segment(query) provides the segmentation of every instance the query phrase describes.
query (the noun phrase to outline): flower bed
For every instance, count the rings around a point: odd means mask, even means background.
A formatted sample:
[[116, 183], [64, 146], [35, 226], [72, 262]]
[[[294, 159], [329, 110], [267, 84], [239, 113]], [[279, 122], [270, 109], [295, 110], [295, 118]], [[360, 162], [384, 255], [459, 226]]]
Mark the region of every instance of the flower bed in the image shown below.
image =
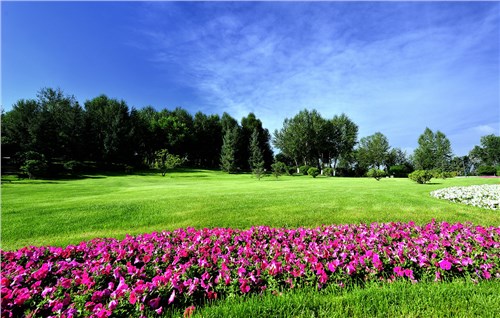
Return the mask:
[[431, 196], [442, 199], [474, 206], [496, 210], [500, 209], [500, 185], [476, 185], [474, 186], [445, 188], [431, 192]]
[[411, 223], [340, 225], [292, 229], [256, 227], [246, 230], [220, 228], [196, 230], [192, 228], [127, 237], [123, 240], [109, 239], [97, 239], [64, 248], [54, 247], [29, 247], [14, 251], [1, 251], [2, 276], [1, 280], [2, 316], [7, 317], [28, 315], [45, 316], [51, 315], [104, 317], [111, 316], [157, 316], [173, 306], [186, 307], [201, 300], [218, 298], [233, 294], [244, 294], [306, 286], [324, 287], [330, 284], [342, 285], [370, 281], [406, 279], [416, 282], [420, 280], [447, 280], [459, 277], [469, 277], [473, 280], [500, 278], [500, 227], [484, 227], [467, 224], [430, 223], [421, 227]]

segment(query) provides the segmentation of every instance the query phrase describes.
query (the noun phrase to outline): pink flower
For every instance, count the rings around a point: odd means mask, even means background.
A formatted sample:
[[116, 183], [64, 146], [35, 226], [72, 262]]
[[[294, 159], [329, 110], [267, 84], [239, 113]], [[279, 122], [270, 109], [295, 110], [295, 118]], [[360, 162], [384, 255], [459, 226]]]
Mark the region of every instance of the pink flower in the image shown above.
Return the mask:
[[132, 304], [132, 305], [136, 303], [137, 299], [136, 296], [136, 294], [133, 290], [130, 294], [129, 299], [130, 304]]
[[168, 300], [168, 304], [170, 304], [174, 301], [175, 297], [175, 290], [173, 290], [171, 295]]
[[450, 270], [452, 266], [452, 264], [448, 261], [445, 259], [444, 259], [439, 262], [439, 264], [440, 268], [444, 270]]

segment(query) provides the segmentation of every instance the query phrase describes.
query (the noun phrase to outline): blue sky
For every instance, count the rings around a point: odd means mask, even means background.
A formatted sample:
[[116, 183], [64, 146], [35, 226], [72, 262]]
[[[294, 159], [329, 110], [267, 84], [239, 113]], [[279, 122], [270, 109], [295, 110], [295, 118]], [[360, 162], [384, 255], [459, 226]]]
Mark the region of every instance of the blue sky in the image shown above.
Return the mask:
[[285, 117], [292, 117], [303, 108], [316, 109], [326, 118], [345, 112], [360, 128], [360, 138], [379, 131], [385, 134], [393, 147], [401, 147], [411, 153], [416, 146], [418, 137], [426, 127], [444, 132], [451, 141], [454, 153], [463, 156], [486, 134], [500, 134], [500, 3], [446, 2], [285, 2], [41, 2], [2, 2], [2, 58], [2, 105], [7, 111], [20, 98], [34, 98], [41, 87], [59, 87], [82, 103], [103, 93], [111, 97], [125, 100], [129, 106], [139, 108], [150, 105], [158, 109], [182, 106], [193, 114], [199, 110], [209, 114], [227, 112], [238, 120], [253, 111], [270, 131], [281, 127]]

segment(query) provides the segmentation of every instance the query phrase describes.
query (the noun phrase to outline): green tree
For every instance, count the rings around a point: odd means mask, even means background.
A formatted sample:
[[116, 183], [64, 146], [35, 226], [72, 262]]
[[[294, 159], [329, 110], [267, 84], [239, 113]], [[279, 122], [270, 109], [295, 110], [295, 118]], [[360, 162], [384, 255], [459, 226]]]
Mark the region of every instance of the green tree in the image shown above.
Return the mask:
[[390, 147], [386, 136], [379, 132], [367, 137], [363, 137], [360, 141], [358, 152], [358, 159], [362, 165], [368, 167], [375, 168], [379, 170], [382, 165], [384, 165], [388, 157]]
[[443, 132], [437, 131], [435, 134], [430, 128], [426, 128], [423, 134], [419, 137], [418, 142], [419, 146], [415, 150], [413, 156], [413, 162], [416, 169], [425, 170], [429, 170], [438, 169], [442, 171], [448, 171], [450, 168], [450, 163], [452, 156], [451, 144]]
[[261, 120], [256, 117], [254, 113], [249, 113], [247, 117], [243, 117], [241, 120], [241, 131], [238, 150], [239, 164], [244, 170], [252, 169], [249, 164], [248, 159], [250, 156], [250, 150], [248, 145], [250, 144], [252, 135], [255, 129], [256, 131], [257, 129], [259, 137], [258, 140], [259, 147], [262, 152], [262, 156], [265, 163], [265, 168], [269, 168], [273, 161], [273, 152], [270, 145], [270, 141], [271, 137], [268, 130], [263, 127]]
[[263, 158], [262, 151], [259, 144], [259, 133], [256, 127], [252, 134], [250, 141], [250, 154], [249, 163], [253, 173], [259, 181], [265, 171], [264, 168], [265, 163]]
[[348, 157], [348, 155], [352, 153], [355, 146], [357, 142], [358, 131], [358, 127], [346, 114], [341, 114], [341, 116], [335, 115], [331, 121], [332, 128], [331, 135], [330, 152], [330, 156], [332, 161], [333, 169], [333, 175], [336, 176], [336, 172], [339, 160], [344, 157]]
[[221, 169], [226, 172], [230, 173], [234, 173], [237, 169], [236, 162], [236, 152], [238, 136], [238, 127], [234, 126], [232, 129], [228, 129], [223, 137], [223, 141], [220, 158]]
[[114, 99], [109, 99], [106, 95], [102, 95], [85, 102], [85, 113], [87, 149], [89, 159], [108, 164], [115, 163], [126, 163], [130, 161], [134, 153], [130, 147], [131, 127], [129, 109], [125, 102]]
[[171, 154], [168, 153], [167, 149], [163, 149], [156, 152], [155, 168], [159, 169], [163, 177], [164, 176], [165, 176], [168, 171], [169, 170], [173, 169], [178, 166], [182, 165], [186, 158], [182, 158], [177, 155]]
[[496, 136], [492, 134], [490, 135], [482, 136], [480, 140], [481, 146], [475, 146], [471, 151], [469, 156], [473, 158], [478, 166], [496, 166], [500, 165], [500, 136]]
[[274, 131], [274, 136], [273, 143], [275, 147], [281, 150], [283, 154], [293, 159], [297, 168], [299, 167], [299, 164], [319, 166], [325, 150], [325, 137], [327, 130], [325, 126], [325, 121], [316, 110], [309, 111], [305, 108], [291, 119], [285, 118], [283, 125], [283, 129]]
[[200, 112], [197, 112], [194, 117], [193, 128], [193, 151], [191, 155], [191, 162], [197, 166], [208, 168], [215, 168], [219, 166], [223, 135], [222, 134], [222, 129], [219, 115], [212, 115], [208, 116]]
[[274, 175], [278, 180], [278, 177], [287, 172], [287, 167], [285, 163], [278, 161], [277, 161], [271, 165], [273, 177]]

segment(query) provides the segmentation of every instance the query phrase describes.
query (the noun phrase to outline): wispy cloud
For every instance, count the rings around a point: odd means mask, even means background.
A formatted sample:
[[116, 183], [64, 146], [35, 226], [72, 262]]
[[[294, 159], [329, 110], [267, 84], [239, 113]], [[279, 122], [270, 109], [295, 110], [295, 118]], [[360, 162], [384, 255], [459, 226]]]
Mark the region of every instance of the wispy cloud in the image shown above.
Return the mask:
[[383, 3], [374, 4], [354, 3], [247, 3], [243, 4], [225, 3], [165, 3], [160, 11], [156, 4], [147, 4], [145, 11], [145, 27], [143, 31], [147, 36], [152, 62], [167, 70], [175, 69], [179, 74], [178, 83], [190, 88], [205, 99], [207, 112], [228, 112], [238, 119], [253, 111], [271, 131], [280, 127], [284, 118], [292, 116], [303, 108], [317, 108], [326, 118], [345, 111], [359, 125], [362, 136], [380, 131], [387, 135], [392, 145], [410, 149], [415, 147], [418, 136], [427, 127], [449, 134], [457, 154], [466, 152], [473, 146], [456, 139], [466, 130], [475, 132], [476, 143], [485, 131], [474, 127], [487, 127], [498, 134], [500, 98], [498, 94], [499, 80], [499, 5], [495, 3], [485, 4], [434, 4], [402, 3], [395, 5]]

